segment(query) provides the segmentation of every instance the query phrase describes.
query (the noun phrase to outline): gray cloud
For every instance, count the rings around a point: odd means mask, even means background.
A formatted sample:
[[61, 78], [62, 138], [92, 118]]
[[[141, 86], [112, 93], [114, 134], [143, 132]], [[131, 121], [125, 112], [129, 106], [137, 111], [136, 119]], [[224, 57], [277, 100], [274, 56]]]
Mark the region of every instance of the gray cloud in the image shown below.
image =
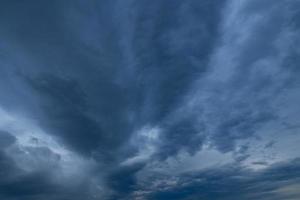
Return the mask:
[[86, 199], [204, 199], [257, 199], [261, 200], [276, 199], [297, 199], [299, 184], [299, 147], [299, 78], [299, 2], [291, 0], [274, 2], [270, 0], [226, 0], [179, 1], [167, 0], [156, 2], [131, 0], [101, 1], [86, 2], [78, 0], [71, 3], [59, 1], [44, 2], [38, 1], [26, 2], [6, 1], [0, 2], [0, 74], [0, 198], [11, 200], [43, 199], [47, 200]]

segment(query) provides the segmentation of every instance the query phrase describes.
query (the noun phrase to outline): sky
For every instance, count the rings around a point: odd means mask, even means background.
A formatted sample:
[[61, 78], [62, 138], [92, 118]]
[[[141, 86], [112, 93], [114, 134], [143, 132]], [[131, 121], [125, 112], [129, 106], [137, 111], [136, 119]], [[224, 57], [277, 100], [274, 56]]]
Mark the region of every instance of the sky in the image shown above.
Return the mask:
[[1, 0], [0, 8], [0, 200], [254, 200], [300, 200], [300, 192], [300, 0], [295, 0], [121, 0], [65, 0], [30, 0], [26, 1]]

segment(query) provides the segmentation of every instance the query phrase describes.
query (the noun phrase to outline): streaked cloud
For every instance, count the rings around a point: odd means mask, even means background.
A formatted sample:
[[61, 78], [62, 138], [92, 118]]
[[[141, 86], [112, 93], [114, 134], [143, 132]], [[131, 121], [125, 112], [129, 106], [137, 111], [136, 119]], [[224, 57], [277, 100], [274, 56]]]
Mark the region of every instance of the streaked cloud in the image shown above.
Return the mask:
[[55, 0], [47, 3], [39, 1], [21, 2], [12, 0], [0, 3], [0, 178], [0, 199], [11, 200], [52, 200], [85, 199], [186, 200], [242, 200], [275, 200], [280, 199], [295, 200], [299, 198], [299, 163], [300, 97], [299, 64], [300, 2], [293, 0], [200, 0], [185, 1], [175, 0], [151, 1], [142, 0], [86, 1], [76, 0], [72, 3]]

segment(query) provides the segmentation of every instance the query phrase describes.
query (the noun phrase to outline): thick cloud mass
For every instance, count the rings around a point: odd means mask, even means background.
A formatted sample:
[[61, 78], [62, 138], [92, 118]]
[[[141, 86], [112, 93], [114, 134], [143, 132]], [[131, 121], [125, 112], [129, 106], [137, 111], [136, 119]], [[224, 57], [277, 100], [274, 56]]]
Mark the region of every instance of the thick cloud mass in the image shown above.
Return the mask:
[[5, 0], [0, 3], [0, 199], [7, 200], [207, 200], [300, 200], [300, 78], [300, 1], [296, 0], [172, 0], [150, 1], [143, 0], [63, 1], [59, 0], [47, 1], [34, 0], [28, 1]]

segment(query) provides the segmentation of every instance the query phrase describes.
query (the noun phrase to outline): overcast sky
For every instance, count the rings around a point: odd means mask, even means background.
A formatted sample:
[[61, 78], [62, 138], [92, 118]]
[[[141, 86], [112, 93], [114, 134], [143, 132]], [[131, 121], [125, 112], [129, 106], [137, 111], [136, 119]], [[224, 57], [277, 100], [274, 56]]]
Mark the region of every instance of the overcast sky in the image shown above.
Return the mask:
[[0, 200], [258, 200], [300, 200], [300, 0], [72, 0], [29, 0], [25, 1], [11, 0], [0, 0]]

